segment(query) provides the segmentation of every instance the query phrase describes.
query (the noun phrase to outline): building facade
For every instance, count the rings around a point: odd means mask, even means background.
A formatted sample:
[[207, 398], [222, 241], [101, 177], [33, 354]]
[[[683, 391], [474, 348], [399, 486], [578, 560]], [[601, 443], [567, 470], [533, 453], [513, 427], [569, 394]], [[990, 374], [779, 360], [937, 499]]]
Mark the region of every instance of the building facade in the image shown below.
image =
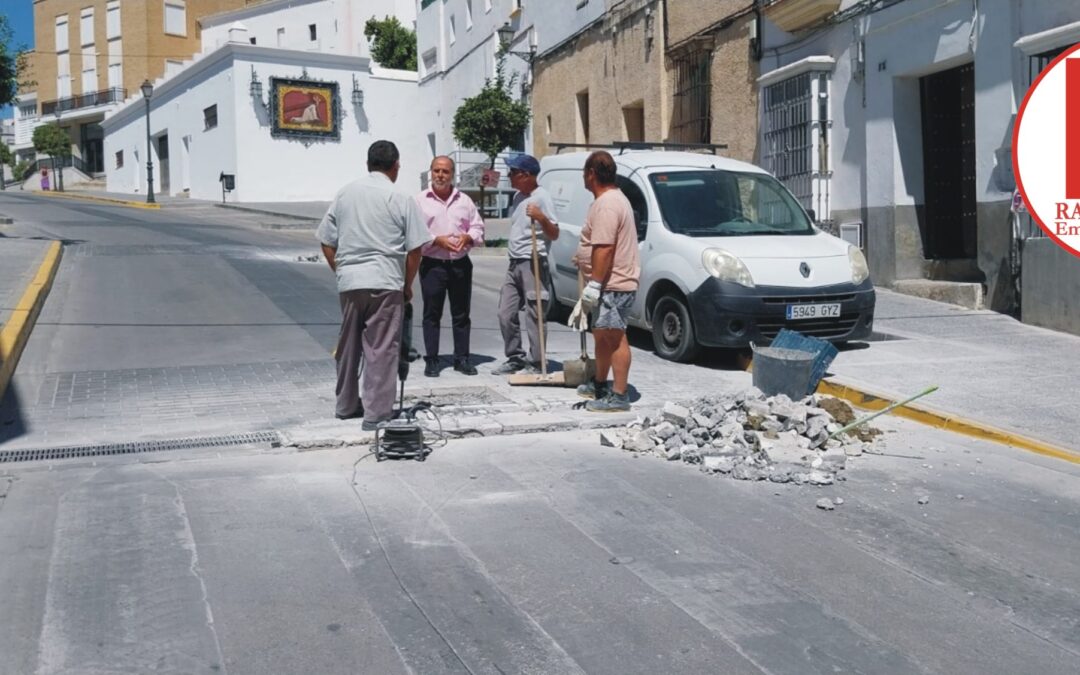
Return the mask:
[[[828, 195], [817, 215], [826, 224], [862, 240], [876, 284], [903, 289], [914, 285], [970, 305], [1015, 312], [1020, 296], [1022, 241], [1039, 232], [1010, 211], [1015, 183], [1011, 167], [1012, 124], [1026, 89], [1052, 58], [1080, 40], [1080, 5], [1049, 0], [1015, 3], [1004, 0], [983, 0], [975, 5], [963, 0], [910, 0], [869, 5], [851, 0], [820, 2], [779, 0], [764, 7], [761, 95], [761, 150], [766, 168], [778, 172], [797, 195], [799, 185], [813, 185], [814, 194]], [[1024, 316], [1037, 309], [1024, 302]]]
[[552, 151], [550, 143], [608, 144], [618, 141], [655, 142], [726, 145], [725, 155], [742, 160], [755, 161], [757, 145], [756, 61], [752, 34], [756, 34], [755, 7], [739, 0], [609, 0], [605, 12], [579, 27], [570, 38], [538, 55], [534, 93], [534, 150], [541, 155]]
[[[104, 121], [107, 189], [117, 193], [146, 194], [149, 159], [155, 193], [234, 202], [323, 201], [331, 199], [341, 186], [365, 172], [366, 148], [379, 137], [394, 141], [401, 152], [402, 172], [397, 185], [406, 193], [420, 190], [420, 172], [428, 167], [431, 155], [421, 130], [433, 112], [418, 96], [416, 73], [375, 68], [367, 57], [302, 48], [263, 46], [241, 21], [227, 23], [226, 41], [221, 44], [215, 27], [224, 23], [211, 20], [205, 35], [209, 47], [175, 72], [156, 81], [148, 108], [140, 94], [109, 113]], [[278, 25], [302, 36], [318, 12], [292, 13], [297, 5], [317, 8], [336, 3], [295, 1], [266, 3], [261, 12], [247, 15], [247, 20], [276, 37]], [[328, 27], [326, 39], [333, 37], [332, 21], [325, 22]]]
[[[250, 4], [258, 0], [34, 0], [35, 49], [31, 56], [36, 92], [21, 99], [19, 139], [26, 140], [37, 125], [56, 122], [69, 135], [72, 145], [72, 163], [77, 171], [66, 177], [71, 182], [101, 174], [105, 171], [104, 140], [100, 123], [106, 113], [128, 97], [136, 93], [143, 80], [153, 80], [175, 70], [201, 48], [197, 20], [200, 16]], [[35, 115], [30, 116], [30, 102], [36, 103]]]

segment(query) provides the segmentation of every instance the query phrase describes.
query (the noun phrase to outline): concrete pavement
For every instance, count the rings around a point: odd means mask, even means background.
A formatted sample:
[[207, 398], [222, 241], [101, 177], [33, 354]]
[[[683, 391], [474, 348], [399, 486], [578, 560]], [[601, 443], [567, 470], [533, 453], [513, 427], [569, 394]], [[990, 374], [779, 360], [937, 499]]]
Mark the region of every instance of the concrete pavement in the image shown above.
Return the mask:
[[[640, 459], [597, 444], [592, 434], [568, 433], [523, 437], [453, 441], [424, 462], [374, 462], [362, 449], [280, 454], [251, 449], [182, 452], [169, 455], [12, 466], [0, 472], [0, 588], [8, 611], [0, 613], [0, 672], [48, 674], [73, 671], [283, 673], [836, 673], [1074, 673], [1080, 658], [1080, 591], [1075, 584], [1080, 503], [1074, 486], [1080, 469], [896, 420], [885, 420], [887, 455], [858, 458], [846, 482], [818, 490], [725, 480], [657, 459]], [[842, 497], [845, 504], [828, 513], [813, 507], [819, 497]]]

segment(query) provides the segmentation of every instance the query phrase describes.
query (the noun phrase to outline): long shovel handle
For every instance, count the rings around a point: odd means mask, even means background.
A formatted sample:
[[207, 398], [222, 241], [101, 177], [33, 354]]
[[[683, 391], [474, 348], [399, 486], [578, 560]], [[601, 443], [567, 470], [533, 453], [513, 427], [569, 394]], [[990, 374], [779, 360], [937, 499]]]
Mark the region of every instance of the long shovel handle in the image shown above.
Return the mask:
[[[586, 361], [588, 357], [587, 350], [586, 331], [579, 331], [580, 336], [581, 354], [582, 361]], [[579, 268], [577, 277], [578, 279], [578, 296], [580, 297], [585, 286], [583, 273]]]
[[538, 246], [536, 232], [536, 220], [530, 220], [530, 226], [532, 253], [532, 262], [537, 308], [537, 314], [539, 345], [541, 364], [541, 373], [545, 378], [547, 374], [547, 369], [545, 343], [544, 318], [543, 312], [541, 286]]
[[913, 396], [897, 402], [895, 402], [880, 410], [862, 417], [854, 421], [829, 435], [824, 441], [827, 442], [847, 432], [895, 409], [903, 406], [931, 393], [935, 392], [939, 387], [934, 385]]

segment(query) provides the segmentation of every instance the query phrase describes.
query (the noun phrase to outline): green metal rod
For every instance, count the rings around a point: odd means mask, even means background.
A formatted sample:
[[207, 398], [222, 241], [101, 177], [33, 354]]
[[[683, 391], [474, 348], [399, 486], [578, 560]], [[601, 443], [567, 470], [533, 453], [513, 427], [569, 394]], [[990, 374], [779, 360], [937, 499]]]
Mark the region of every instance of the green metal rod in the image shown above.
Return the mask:
[[853, 429], [895, 409], [936, 391], [939, 387], [934, 385], [919, 393], [904, 400], [891, 404], [885, 408], [865, 416], [847, 425], [830, 435], [825, 439], [825, 443]]

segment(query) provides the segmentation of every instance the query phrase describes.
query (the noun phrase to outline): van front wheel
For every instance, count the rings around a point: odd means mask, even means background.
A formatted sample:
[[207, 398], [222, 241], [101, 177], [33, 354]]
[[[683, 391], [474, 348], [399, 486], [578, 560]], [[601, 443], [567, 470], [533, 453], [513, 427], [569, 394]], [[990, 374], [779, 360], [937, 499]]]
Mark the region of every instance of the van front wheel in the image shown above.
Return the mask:
[[665, 359], [680, 362], [690, 362], [696, 355], [699, 349], [689, 311], [685, 303], [677, 297], [666, 295], [657, 302], [652, 313], [652, 332], [654, 347], [658, 355]]

